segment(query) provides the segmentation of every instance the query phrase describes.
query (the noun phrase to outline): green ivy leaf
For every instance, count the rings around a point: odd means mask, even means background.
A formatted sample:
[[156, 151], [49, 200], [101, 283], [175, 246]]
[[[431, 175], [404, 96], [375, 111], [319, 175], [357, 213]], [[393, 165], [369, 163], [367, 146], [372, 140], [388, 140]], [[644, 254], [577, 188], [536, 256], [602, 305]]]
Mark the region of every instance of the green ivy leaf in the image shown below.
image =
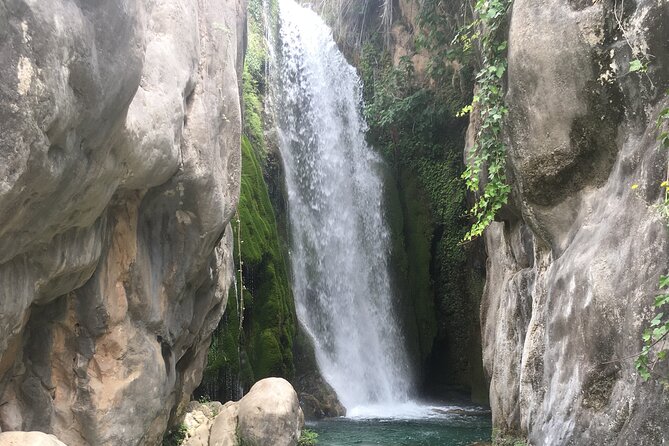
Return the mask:
[[642, 63], [639, 59], [635, 59], [630, 62], [629, 68], [629, 72], [646, 71], [644, 70], [644, 66]]
[[659, 285], [660, 289], [669, 288], [669, 275], [662, 275], [664, 276], [660, 276]]
[[656, 297], [654, 305], [657, 309], [658, 308], [668, 303], [669, 303], [669, 293], [665, 294], [663, 294], [656, 296]]
[[650, 323], [650, 326], [653, 327], [658, 326], [661, 322], [662, 318], [664, 314], [663, 312], [659, 312]]

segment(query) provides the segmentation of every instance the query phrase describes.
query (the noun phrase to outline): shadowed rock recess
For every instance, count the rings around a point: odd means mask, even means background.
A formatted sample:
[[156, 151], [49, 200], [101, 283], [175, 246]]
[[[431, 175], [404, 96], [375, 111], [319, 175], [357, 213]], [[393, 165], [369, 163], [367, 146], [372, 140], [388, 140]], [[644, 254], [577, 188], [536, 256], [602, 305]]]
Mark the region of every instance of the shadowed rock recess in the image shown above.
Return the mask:
[[[667, 176], [667, 152], [659, 147], [655, 123], [660, 109], [668, 106], [666, 92], [669, 82], [669, 3], [653, 1], [621, 2], [514, 1], [511, 13], [508, 59], [509, 152], [508, 167], [512, 174], [513, 204], [505, 215], [519, 215], [492, 225], [484, 235], [488, 254], [486, 285], [482, 305], [484, 364], [491, 381], [490, 394], [494, 425], [503, 433], [520, 433], [536, 445], [659, 445], [668, 442], [669, 415], [667, 393], [655, 381], [644, 383], [635, 372], [634, 357], [641, 349], [641, 332], [651, 317], [653, 300], [658, 291], [658, 276], [667, 272], [669, 248], [666, 227], [659, 214], [660, 184]], [[637, 57], [650, 61], [647, 73], [629, 72], [630, 61]]]
[[51, 432], [68, 445], [158, 445], [169, 420], [179, 412], [200, 380], [210, 336], [222, 314], [231, 277], [231, 229], [228, 225], [238, 197], [240, 164], [240, 111], [238, 79], [241, 73], [245, 12], [245, 0], [183, 2], [130, 0], [122, 2], [59, 1], [39, 2], [17, 0], [0, 2], [0, 304], [0, 429]]

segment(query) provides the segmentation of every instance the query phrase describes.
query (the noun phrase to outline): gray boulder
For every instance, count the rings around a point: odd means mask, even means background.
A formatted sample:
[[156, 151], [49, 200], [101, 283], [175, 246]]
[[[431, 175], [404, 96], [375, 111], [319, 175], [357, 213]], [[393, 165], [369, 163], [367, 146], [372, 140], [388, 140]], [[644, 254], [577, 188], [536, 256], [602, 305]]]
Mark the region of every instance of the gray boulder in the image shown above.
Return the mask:
[[238, 423], [237, 433], [242, 444], [252, 446], [295, 446], [299, 439], [304, 422], [304, 417], [295, 391], [288, 381], [281, 378], [268, 378], [257, 382], [239, 402]]
[[281, 378], [266, 378], [256, 383], [239, 402], [229, 402], [223, 405], [217, 402], [203, 404], [191, 403], [181, 425], [185, 428], [183, 446], [277, 446], [295, 446], [299, 439], [304, 422], [304, 417], [297, 398], [297, 394], [289, 382]]

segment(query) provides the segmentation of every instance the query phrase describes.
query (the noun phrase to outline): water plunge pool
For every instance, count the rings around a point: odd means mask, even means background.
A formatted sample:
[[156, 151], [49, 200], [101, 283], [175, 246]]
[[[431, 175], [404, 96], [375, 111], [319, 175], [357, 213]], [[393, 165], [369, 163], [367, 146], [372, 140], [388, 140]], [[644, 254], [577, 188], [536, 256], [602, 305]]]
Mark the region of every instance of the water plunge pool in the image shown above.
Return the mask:
[[[392, 416], [374, 418], [363, 415], [358, 416], [327, 419], [306, 423], [305, 427], [318, 433], [318, 446], [467, 446], [480, 441], [490, 441], [492, 428], [490, 412], [480, 407], [470, 406], [416, 406], [408, 408], [408, 413], [401, 414], [399, 410], [388, 409], [388, 413], [395, 412]], [[363, 407], [358, 413], [366, 412]]]

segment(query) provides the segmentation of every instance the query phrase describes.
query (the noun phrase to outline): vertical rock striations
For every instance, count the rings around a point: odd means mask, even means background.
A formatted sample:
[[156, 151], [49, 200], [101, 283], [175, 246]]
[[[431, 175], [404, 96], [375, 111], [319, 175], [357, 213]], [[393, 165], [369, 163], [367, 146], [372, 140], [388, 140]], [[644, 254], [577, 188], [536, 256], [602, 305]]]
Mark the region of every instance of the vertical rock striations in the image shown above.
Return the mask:
[[0, 429], [50, 431], [69, 445], [102, 444], [157, 445], [170, 417], [178, 411], [199, 381], [211, 333], [223, 313], [231, 271], [231, 231], [228, 225], [238, 196], [240, 115], [238, 77], [241, 71], [245, 6], [243, 0], [183, 2], [130, 0], [125, 2], [11, 1], [0, 3], [0, 196]]
[[[658, 147], [655, 123], [660, 109], [668, 105], [665, 92], [669, 84], [669, 3], [651, 0], [587, 2], [548, 0], [541, 1], [515, 0], [512, 11], [508, 52], [509, 166], [512, 176], [514, 202], [503, 223], [495, 223], [487, 230], [488, 272], [482, 307], [484, 363], [491, 382], [490, 394], [494, 423], [501, 432], [525, 434], [532, 444], [589, 444], [648, 445], [668, 442], [666, 426], [669, 422], [667, 393], [656, 382], [643, 383], [635, 372], [633, 360], [641, 348], [641, 333], [650, 316], [659, 276], [667, 272], [669, 249], [666, 227], [659, 215], [660, 184], [667, 174], [667, 153]], [[648, 73], [630, 72], [630, 62], [637, 57], [648, 62]]]

